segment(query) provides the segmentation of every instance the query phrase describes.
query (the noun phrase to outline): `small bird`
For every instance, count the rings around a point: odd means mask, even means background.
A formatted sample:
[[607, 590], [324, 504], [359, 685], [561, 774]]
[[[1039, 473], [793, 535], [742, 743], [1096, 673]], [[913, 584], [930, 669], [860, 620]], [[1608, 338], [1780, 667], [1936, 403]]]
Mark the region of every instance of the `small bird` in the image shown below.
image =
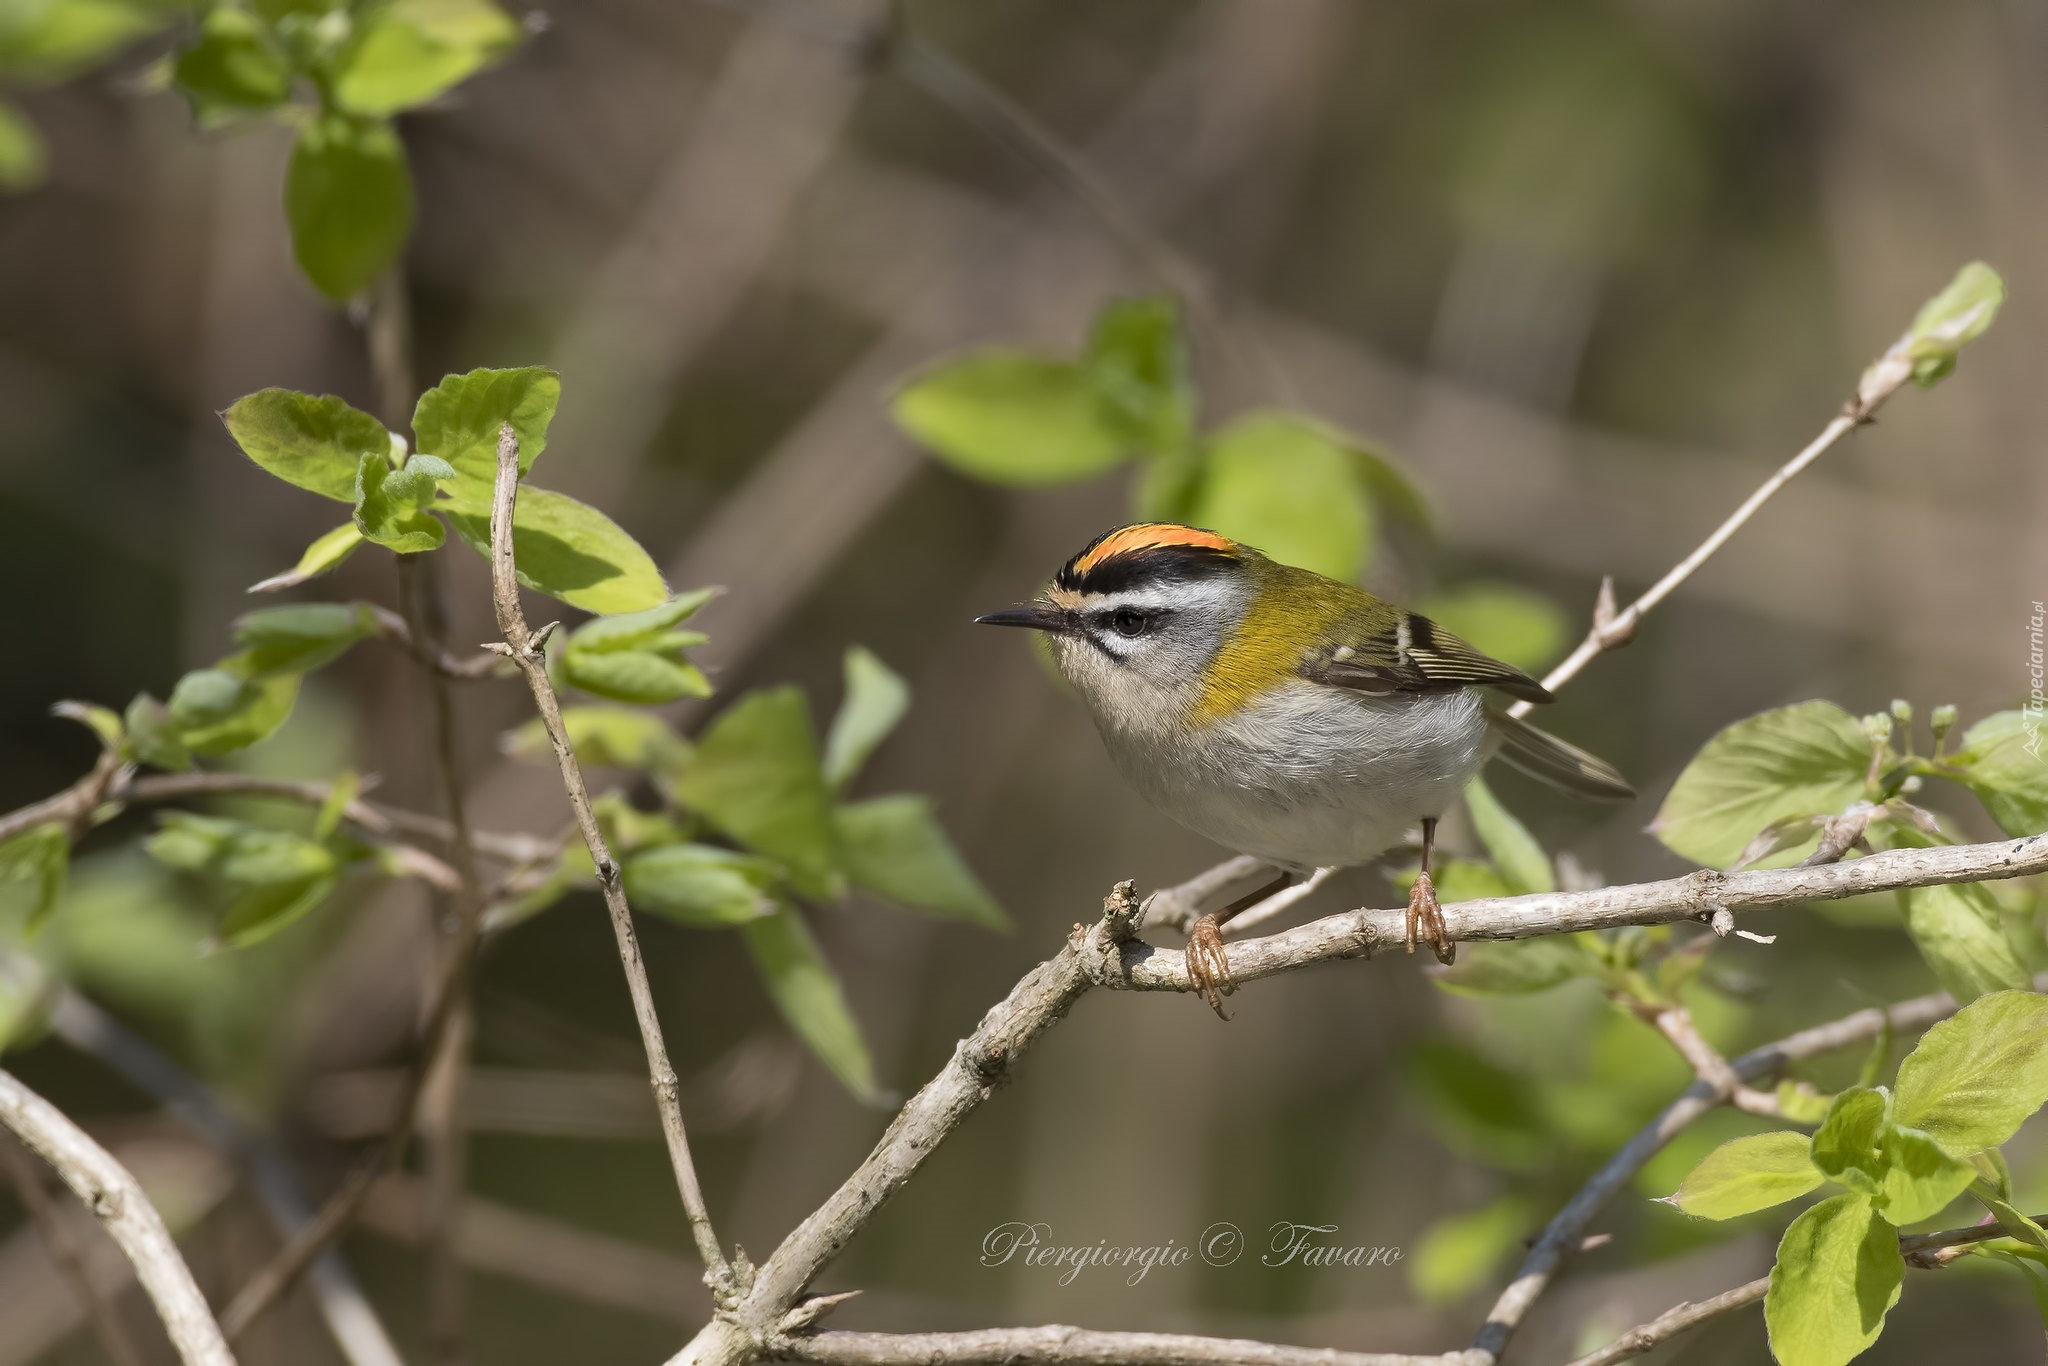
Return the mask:
[[1555, 699], [1536, 679], [1479, 651], [1426, 618], [1380, 600], [1357, 587], [1283, 563], [1214, 532], [1172, 523], [1143, 523], [1107, 531], [1067, 562], [1036, 602], [975, 619], [1046, 632], [1057, 665], [1085, 702], [1115, 764], [1140, 793], [1180, 823], [1217, 843], [1271, 865], [1278, 879], [1198, 920], [1185, 947], [1188, 975], [1218, 1014], [1232, 984], [1219, 929], [1230, 917], [1319, 868], [1362, 864], [1397, 846], [1420, 824], [1423, 861], [1407, 907], [1407, 949], [1413, 954], [1419, 930], [1444, 964], [1455, 959], [1429, 870], [1437, 820], [1481, 766], [1494, 756], [1561, 790], [1593, 799], [1626, 800], [1635, 794], [1619, 772], [1598, 758], [1507, 714], [1479, 689], [1543, 704]]

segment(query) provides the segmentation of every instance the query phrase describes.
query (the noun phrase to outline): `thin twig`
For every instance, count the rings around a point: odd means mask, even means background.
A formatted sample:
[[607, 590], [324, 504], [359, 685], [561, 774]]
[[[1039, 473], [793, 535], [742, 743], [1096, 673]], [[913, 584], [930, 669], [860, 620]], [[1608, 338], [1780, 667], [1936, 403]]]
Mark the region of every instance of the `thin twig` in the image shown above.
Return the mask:
[[380, 635], [407, 650], [423, 667], [446, 678], [461, 681], [474, 681], [503, 675], [507, 672], [503, 658], [483, 652], [467, 657], [457, 656], [432, 637], [421, 639], [405, 616], [373, 603], [372, 608]]
[[768, 1359], [809, 1362], [824, 1366], [1031, 1366], [1056, 1363], [1060, 1366], [1448, 1366], [1457, 1356], [1357, 1352], [1181, 1334], [1101, 1331], [1060, 1324], [946, 1333], [910, 1334], [839, 1332], [777, 1337], [763, 1352]]
[[[1472, 1347], [1487, 1362], [1497, 1361], [1507, 1341], [1559, 1270], [1565, 1257], [1579, 1246], [1586, 1226], [1596, 1212], [1683, 1129], [1725, 1101], [1728, 1095], [1718, 1084], [1701, 1079], [1692, 1086], [1624, 1145], [1574, 1196], [1546, 1228], [1492, 1308]], [[1953, 1013], [1959, 1004], [1945, 992], [1856, 1012], [1831, 1023], [1799, 1032], [1730, 1060], [1733, 1078], [1746, 1081], [1783, 1069], [1787, 1064], [1868, 1039], [1888, 1028], [1898, 1032], [1925, 1027]]]
[[1782, 1119], [1783, 1113], [1776, 1097], [1743, 1084], [1728, 1061], [1705, 1039], [1685, 1007], [1678, 1005], [1660, 1007], [1637, 1004], [1639, 1013], [1672, 1043], [1697, 1076], [1728, 1096], [1729, 1102], [1745, 1112]]
[[190, 1271], [156, 1211], [131, 1173], [51, 1104], [4, 1070], [0, 1070], [0, 1121], [51, 1165], [98, 1219], [134, 1265], [137, 1277], [156, 1307], [168, 1335], [186, 1366], [233, 1366], [234, 1359]]
[[[161, 1104], [198, 1137], [242, 1167], [275, 1226], [287, 1237], [314, 1217], [287, 1160], [269, 1139], [247, 1128], [204, 1086], [144, 1039], [77, 992], [68, 989], [59, 994], [50, 1018], [53, 1033], [77, 1050], [104, 1063]], [[353, 1366], [402, 1366], [402, 1359], [346, 1265], [331, 1249], [316, 1257], [308, 1278], [321, 1314], [344, 1358]]]
[[142, 1366], [142, 1358], [119, 1321], [115, 1309], [100, 1292], [69, 1228], [43, 1183], [41, 1172], [33, 1165], [20, 1145], [11, 1139], [0, 1139], [0, 1160], [39, 1234], [51, 1259], [70, 1282], [101, 1349], [116, 1366]]
[[519, 475], [517, 435], [509, 423], [501, 428], [498, 445], [498, 469], [492, 511], [492, 570], [496, 617], [505, 642], [498, 648], [517, 664], [526, 678], [559, 764], [565, 789], [593, 863], [612, 923], [649, 1067], [650, 1078], [677, 1183], [713, 1295], [724, 1302], [733, 1294], [734, 1275], [723, 1255], [704, 1200], [690, 1151], [679, 1101], [679, 1084], [667, 1051], [617, 862], [613, 859], [595, 817], [579, 765], [570, 746], [557, 697], [548, 676], [542, 647], [551, 627], [530, 632], [519, 598], [513, 536]]

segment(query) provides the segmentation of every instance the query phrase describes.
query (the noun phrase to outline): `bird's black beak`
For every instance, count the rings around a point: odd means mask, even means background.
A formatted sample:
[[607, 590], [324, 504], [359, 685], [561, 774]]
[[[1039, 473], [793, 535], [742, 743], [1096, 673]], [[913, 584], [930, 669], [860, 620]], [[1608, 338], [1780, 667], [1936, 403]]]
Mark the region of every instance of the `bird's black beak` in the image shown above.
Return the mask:
[[974, 619], [977, 624], [1019, 627], [1061, 634], [1070, 629], [1071, 624], [1067, 612], [1041, 603], [1028, 606], [1008, 609], [983, 615]]

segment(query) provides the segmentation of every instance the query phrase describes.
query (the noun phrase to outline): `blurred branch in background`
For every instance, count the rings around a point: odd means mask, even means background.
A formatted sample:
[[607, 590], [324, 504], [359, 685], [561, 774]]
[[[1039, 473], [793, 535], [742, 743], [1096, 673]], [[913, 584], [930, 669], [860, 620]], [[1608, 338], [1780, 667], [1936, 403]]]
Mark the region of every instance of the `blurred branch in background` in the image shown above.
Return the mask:
[[0, 1138], [0, 1161], [52, 1259], [62, 1270], [89, 1321], [94, 1337], [113, 1366], [141, 1366], [143, 1361], [107, 1298], [101, 1294], [74, 1235], [43, 1185], [42, 1174], [18, 1143]]

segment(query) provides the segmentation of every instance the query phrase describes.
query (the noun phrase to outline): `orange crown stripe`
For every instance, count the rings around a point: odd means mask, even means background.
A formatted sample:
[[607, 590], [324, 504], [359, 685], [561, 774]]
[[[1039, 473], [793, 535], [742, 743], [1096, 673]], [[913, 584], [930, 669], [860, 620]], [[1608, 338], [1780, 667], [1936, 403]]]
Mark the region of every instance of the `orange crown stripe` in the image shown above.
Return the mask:
[[1178, 524], [1148, 523], [1126, 527], [1111, 533], [1075, 562], [1072, 571], [1083, 576], [1102, 562], [1118, 556], [1150, 549], [1181, 546], [1231, 552], [1236, 550], [1235, 543], [1215, 533]]

